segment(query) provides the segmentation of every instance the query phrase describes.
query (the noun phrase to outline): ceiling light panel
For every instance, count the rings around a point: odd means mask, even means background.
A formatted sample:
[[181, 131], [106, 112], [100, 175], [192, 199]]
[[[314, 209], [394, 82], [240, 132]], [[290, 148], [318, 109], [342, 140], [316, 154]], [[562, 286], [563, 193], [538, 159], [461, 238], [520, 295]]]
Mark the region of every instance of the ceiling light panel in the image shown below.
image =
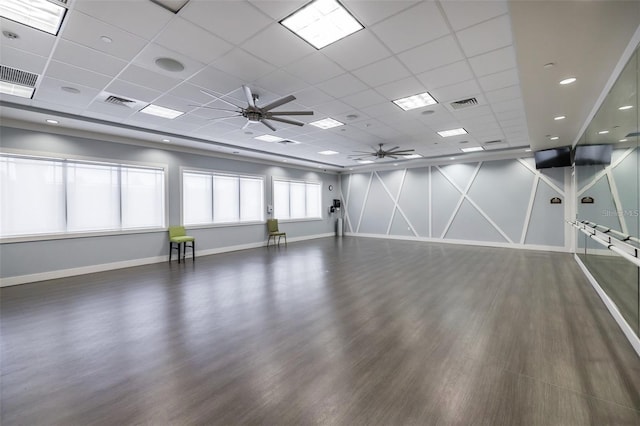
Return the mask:
[[279, 142], [284, 140], [283, 138], [272, 135], [266, 134], [253, 138], [255, 139], [267, 142]]
[[171, 109], [151, 104], [139, 111], [143, 113], [160, 117], [169, 119], [173, 119], [180, 116], [184, 114], [184, 112]]
[[437, 101], [427, 92], [419, 94], [395, 100], [392, 102], [401, 108], [406, 111], [430, 105], [437, 104]]
[[322, 151], [318, 152], [318, 154], [325, 155], [335, 155], [339, 153], [340, 152], [329, 150], [324, 150], [326, 151]]
[[407, 155], [403, 155], [403, 158], [406, 159], [413, 159], [422, 158], [422, 155], [418, 154], [411, 154]]
[[0, 4], [0, 16], [51, 34], [57, 35], [66, 11], [67, 10], [63, 7], [46, 0], [3, 0]]
[[624, 111], [622, 110], [628, 110], [633, 108], [633, 105], [624, 105], [626, 106], [622, 106], [617, 109]]
[[26, 98], [30, 99], [33, 95], [34, 91], [34, 87], [29, 87], [7, 82], [0, 81], [0, 93]]
[[322, 129], [328, 129], [341, 126], [345, 124], [341, 122], [331, 118], [326, 118], [321, 120], [320, 120], [309, 123], [309, 124]]
[[482, 151], [485, 149], [481, 147], [469, 147], [467, 148], [461, 148], [461, 151], [465, 153], [477, 152]]
[[317, 49], [321, 49], [339, 40], [364, 28], [340, 3], [335, 0], [315, 0], [279, 22], [294, 33]]
[[358, 160], [357, 162], [360, 164], [371, 164], [375, 162], [372, 160]]
[[446, 130], [436, 132], [442, 137], [449, 137], [461, 135], [469, 133], [463, 128], [455, 128], [457, 129]]
[[577, 79], [575, 77], [572, 77], [564, 79], [559, 82], [560, 85], [565, 85], [574, 83]]

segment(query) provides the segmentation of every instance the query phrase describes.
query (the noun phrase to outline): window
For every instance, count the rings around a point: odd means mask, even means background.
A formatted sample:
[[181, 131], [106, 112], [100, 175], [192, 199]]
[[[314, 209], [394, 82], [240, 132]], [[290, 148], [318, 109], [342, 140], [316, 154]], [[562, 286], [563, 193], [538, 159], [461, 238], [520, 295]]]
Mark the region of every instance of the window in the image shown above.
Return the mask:
[[195, 225], [237, 223], [263, 221], [264, 201], [264, 181], [263, 177], [243, 176], [209, 172], [191, 171], [184, 171], [182, 175], [183, 199], [183, 221], [185, 225]]
[[0, 236], [5, 237], [51, 234], [102, 231], [118, 231], [131, 229], [164, 227], [165, 210], [164, 169], [58, 159], [14, 156], [2, 154], [0, 158]]
[[321, 184], [316, 182], [290, 181], [288, 180], [274, 179], [273, 184], [274, 217], [278, 219], [296, 219], [321, 218]]

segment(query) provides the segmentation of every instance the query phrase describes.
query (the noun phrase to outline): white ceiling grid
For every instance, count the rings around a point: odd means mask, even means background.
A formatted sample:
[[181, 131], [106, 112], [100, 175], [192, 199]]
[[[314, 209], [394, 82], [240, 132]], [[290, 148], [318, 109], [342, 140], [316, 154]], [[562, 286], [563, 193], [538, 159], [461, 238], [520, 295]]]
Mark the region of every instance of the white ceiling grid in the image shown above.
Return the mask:
[[[381, 143], [415, 149], [423, 157], [460, 153], [459, 148], [501, 138], [510, 148], [530, 145], [508, 9], [506, 1], [374, 1], [346, 0], [342, 2], [366, 28], [321, 50], [316, 50], [277, 22], [307, 2], [299, 0], [206, 1], [191, 0], [176, 15], [147, 0], [77, 0], [69, 2], [69, 11], [57, 37], [2, 19], [2, 28], [15, 32], [21, 38], [13, 41], [3, 37], [0, 41], [1, 64], [41, 74], [33, 100], [26, 101], [3, 94], [3, 115], [30, 121], [28, 109], [13, 109], [7, 103], [25, 105], [149, 129], [174, 135], [196, 138], [333, 165], [338, 169], [356, 164], [347, 155]], [[280, 108], [284, 110], [313, 110], [315, 115], [295, 117], [306, 123], [330, 116], [346, 124], [326, 131], [309, 125], [299, 127], [278, 123], [276, 133], [257, 123], [242, 131], [246, 119], [220, 119], [226, 113], [197, 107], [197, 105], [229, 109], [229, 105], [202, 93], [201, 89], [239, 104], [247, 103], [240, 88], [244, 83], [259, 95], [259, 106], [292, 93], [297, 100]], [[155, 117], [125, 107], [103, 103], [108, 94], [187, 112], [173, 121]], [[442, 104], [404, 112], [390, 101], [428, 91]], [[457, 112], [444, 107], [444, 103], [476, 96], [482, 104]], [[153, 62], [160, 57], [175, 58], [185, 66], [180, 72], [164, 71]], [[302, 142], [294, 146], [254, 140], [264, 133]], [[444, 139], [434, 132], [456, 127], [466, 127], [470, 134]], [[340, 154], [325, 157], [317, 152], [336, 149]], [[81, 90], [74, 95], [60, 90], [66, 86]], [[60, 124], [74, 127], [70, 117]], [[149, 134], [149, 140], [160, 140], [158, 135]]]

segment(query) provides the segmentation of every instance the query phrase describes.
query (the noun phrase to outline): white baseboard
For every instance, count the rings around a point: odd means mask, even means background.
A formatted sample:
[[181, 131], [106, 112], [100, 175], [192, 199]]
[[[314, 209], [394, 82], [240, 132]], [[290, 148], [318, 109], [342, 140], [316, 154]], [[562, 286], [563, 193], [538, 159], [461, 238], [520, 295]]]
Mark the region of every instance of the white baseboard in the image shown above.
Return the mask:
[[[164, 262], [168, 261], [169, 256], [165, 255], [146, 258], [123, 261], [57, 270], [25, 275], [0, 278], [0, 287], [4, 287], [35, 282], [56, 279], [99, 272]], [[265, 241], [259, 242], [201, 250], [196, 250], [196, 257], [211, 255], [222, 253], [249, 249], [262, 247], [267, 245]], [[288, 238], [288, 242], [294, 242], [335, 236], [335, 233], [326, 233]]]
[[615, 304], [601, 287], [595, 278], [577, 255], [574, 254], [574, 258], [585, 275], [602, 300], [609, 311], [629, 341], [632, 346], [640, 358], [640, 337], [637, 336], [631, 327], [626, 321]]
[[349, 232], [344, 234], [348, 236], [371, 238], [398, 240], [414, 241], [464, 245], [479, 246], [502, 248], [524, 249], [527, 250], [542, 251], [561, 252], [566, 253], [570, 252], [569, 248], [565, 247], [525, 244], [513, 243], [491, 242], [468, 240], [446, 239], [421, 237], [376, 234], [358, 233], [351, 233]]

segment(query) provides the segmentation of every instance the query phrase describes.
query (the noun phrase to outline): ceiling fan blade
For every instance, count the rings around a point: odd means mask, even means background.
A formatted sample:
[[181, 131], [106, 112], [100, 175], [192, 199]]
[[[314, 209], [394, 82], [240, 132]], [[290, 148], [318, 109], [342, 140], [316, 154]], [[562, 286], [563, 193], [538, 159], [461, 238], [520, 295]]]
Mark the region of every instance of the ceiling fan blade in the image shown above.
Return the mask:
[[264, 119], [262, 119], [261, 122], [263, 124], [271, 130], [274, 131], [276, 131], [276, 128], [270, 123]]
[[393, 159], [397, 159], [397, 157], [393, 155], [387, 155], [384, 157], [388, 157]]
[[285, 97], [284, 97], [264, 106], [264, 107], [260, 108], [264, 111], [268, 111], [277, 107], [283, 105], [292, 101], [296, 99], [294, 95], [289, 95]]
[[216, 99], [235, 107], [241, 109], [243, 109], [244, 108], [240, 106], [226, 100], [216, 95], [205, 90], [201, 89], [200, 92], [201, 92]]
[[224, 117], [217, 117], [209, 119], [209, 121], [215, 121], [227, 119], [232, 118], [241, 117], [241, 114], [237, 114], [237, 115], [228, 116]]
[[312, 111], [276, 111], [272, 112], [270, 112], [267, 114], [271, 116], [280, 115], [312, 115], [315, 113]]
[[255, 107], [255, 101], [252, 94], [251, 90], [248, 86], [244, 85], [243, 84], [242, 88], [248, 103], [251, 107]]
[[248, 128], [251, 123], [251, 121], [247, 120], [247, 122], [245, 124], [242, 128], [242, 130], [244, 130]]
[[286, 119], [285, 118], [273, 117], [269, 117], [271, 120], [285, 123], [298, 126], [302, 126], [305, 124], [303, 123], [298, 121]]
[[391, 152], [401, 147], [397, 146], [396, 147], [389, 149], [383, 151], [390, 152]]
[[374, 155], [376, 154], [375, 152], [365, 151], [352, 151], [353, 153], [368, 154]]
[[240, 112], [242, 111], [227, 109], [212, 107], [201, 105], [193, 105], [191, 104], [187, 106], [190, 106], [200, 108], [216, 110], [241, 113]]

